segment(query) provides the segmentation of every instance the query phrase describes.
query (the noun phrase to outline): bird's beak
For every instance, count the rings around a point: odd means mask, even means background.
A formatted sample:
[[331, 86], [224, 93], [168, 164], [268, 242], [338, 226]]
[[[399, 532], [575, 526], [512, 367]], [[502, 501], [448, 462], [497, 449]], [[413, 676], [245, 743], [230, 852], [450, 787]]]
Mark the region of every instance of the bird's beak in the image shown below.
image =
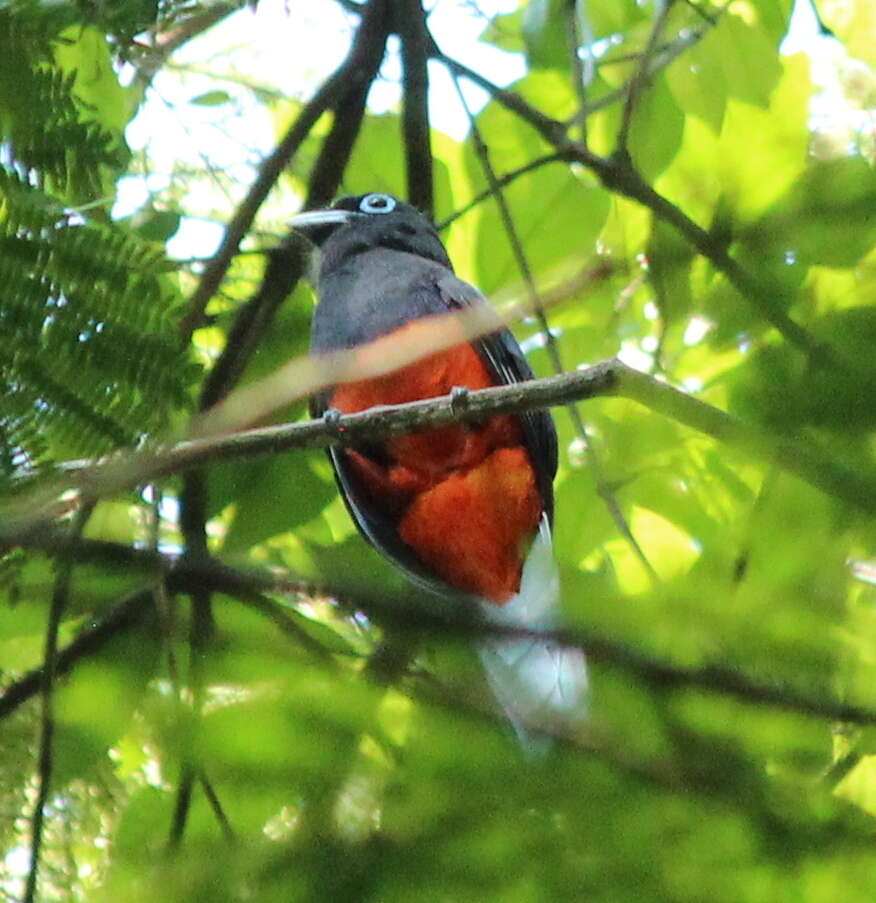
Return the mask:
[[305, 211], [291, 218], [287, 224], [290, 228], [305, 230], [309, 228], [345, 224], [361, 217], [361, 213], [340, 209], [327, 209], [323, 210]]

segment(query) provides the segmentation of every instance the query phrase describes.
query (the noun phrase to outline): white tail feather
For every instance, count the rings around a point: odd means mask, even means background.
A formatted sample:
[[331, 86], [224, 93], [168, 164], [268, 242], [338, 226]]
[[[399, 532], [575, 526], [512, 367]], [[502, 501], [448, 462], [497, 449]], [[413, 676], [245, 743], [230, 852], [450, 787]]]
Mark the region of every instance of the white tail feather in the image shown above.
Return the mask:
[[[584, 720], [585, 700], [588, 683], [585, 658], [581, 651], [534, 637], [491, 637], [478, 642], [478, 651], [493, 692], [524, 744], [531, 749], [540, 745], [526, 728], [566, 734]], [[544, 517], [523, 568], [520, 592], [502, 607], [483, 601], [482, 608], [488, 621], [499, 626], [528, 630], [551, 630], [558, 626], [559, 608], [559, 577], [551, 546], [550, 529]]]

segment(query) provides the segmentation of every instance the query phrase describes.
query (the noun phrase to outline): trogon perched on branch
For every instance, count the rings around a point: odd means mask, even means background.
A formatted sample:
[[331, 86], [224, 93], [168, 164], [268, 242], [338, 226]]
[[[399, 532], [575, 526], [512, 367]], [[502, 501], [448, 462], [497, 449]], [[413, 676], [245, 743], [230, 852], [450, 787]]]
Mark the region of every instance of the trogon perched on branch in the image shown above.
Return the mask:
[[[558, 624], [558, 574], [551, 550], [552, 484], [557, 464], [557, 436], [549, 412], [539, 410], [516, 415], [490, 416], [477, 423], [451, 424], [352, 448], [331, 448], [330, 455], [338, 483], [351, 515], [365, 538], [415, 582], [444, 597], [472, 600], [490, 622], [523, 631], [551, 629]], [[414, 321], [487, 303], [476, 289], [455, 276], [448, 256], [432, 224], [415, 208], [385, 193], [343, 197], [328, 209], [298, 214], [289, 225], [304, 232], [321, 250], [317, 304], [312, 327], [311, 350], [316, 353], [350, 349], [387, 335], [404, 333]], [[380, 404], [396, 404], [445, 395], [460, 387], [477, 389], [531, 379], [533, 374], [510, 331], [503, 329], [428, 356], [386, 375], [334, 386], [311, 401], [311, 414], [321, 417], [329, 408], [350, 414]], [[582, 653], [539, 638], [498, 634], [481, 638], [478, 646], [493, 692], [523, 738], [528, 726], [564, 729], [579, 718], [587, 684]]]

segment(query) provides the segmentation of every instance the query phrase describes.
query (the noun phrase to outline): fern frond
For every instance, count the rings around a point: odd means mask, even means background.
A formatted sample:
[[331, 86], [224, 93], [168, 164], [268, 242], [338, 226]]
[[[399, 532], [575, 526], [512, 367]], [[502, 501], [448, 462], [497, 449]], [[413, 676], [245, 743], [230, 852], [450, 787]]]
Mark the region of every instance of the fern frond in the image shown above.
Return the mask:
[[0, 139], [4, 142], [9, 164], [61, 197], [79, 200], [93, 199], [101, 194], [102, 177], [107, 167], [117, 172], [127, 161], [127, 151], [122, 136], [99, 124], [74, 94], [76, 72], [66, 72], [54, 65], [52, 55], [53, 46], [59, 40], [58, 31], [70, 17], [62, 9], [52, 16], [32, 6], [0, 7]]
[[187, 358], [178, 336], [177, 294], [164, 256], [122, 225], [73, 220], [60, 205], [16, 174], [0, 167], [0, 378], [5, 386], [0, 412], [0, 432], [7, 448], [24, 452], [30, 463], [52, 458], [98, 454], [116, 446], [133, 443], [163, 427], [170, 412], [186, 405]]

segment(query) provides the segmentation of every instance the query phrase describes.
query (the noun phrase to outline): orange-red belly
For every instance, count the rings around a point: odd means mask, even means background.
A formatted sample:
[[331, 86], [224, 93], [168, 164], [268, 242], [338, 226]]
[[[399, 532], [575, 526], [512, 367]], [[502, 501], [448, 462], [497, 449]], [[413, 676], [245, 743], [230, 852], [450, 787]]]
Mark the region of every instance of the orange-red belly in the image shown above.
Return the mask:
[[[398, 531], [405, 543], [448, 584], [500, 604], [518, 592], [523, 560], [543, 510], [530, 457], [523, 444], [519, 421], [503, 414], [472, 426], [454, 425], [390, 438], [383, 446], [379, 461], [353, 449], [345, 452], [365, 491], [373, 501], [398, 517]], [[349, 414], [380, 404], [396, 404], [447, 394], [457, 385], [479, 390], [494, 384], [486, 366], [472, 346], [466, 343], [419, 361], [384, 376], [339, 386], [334, 392], [329, 405]]]

